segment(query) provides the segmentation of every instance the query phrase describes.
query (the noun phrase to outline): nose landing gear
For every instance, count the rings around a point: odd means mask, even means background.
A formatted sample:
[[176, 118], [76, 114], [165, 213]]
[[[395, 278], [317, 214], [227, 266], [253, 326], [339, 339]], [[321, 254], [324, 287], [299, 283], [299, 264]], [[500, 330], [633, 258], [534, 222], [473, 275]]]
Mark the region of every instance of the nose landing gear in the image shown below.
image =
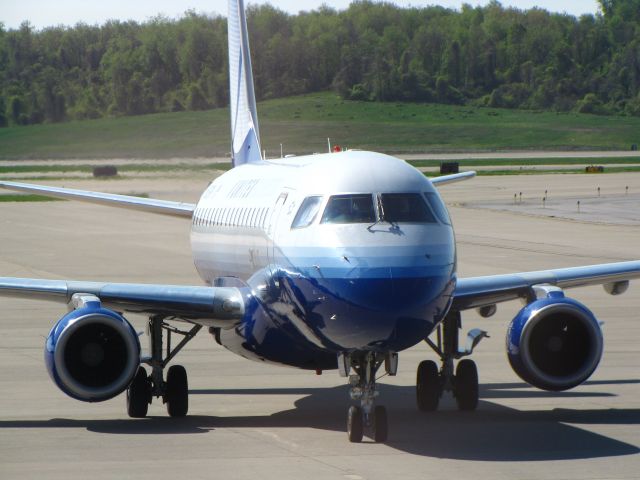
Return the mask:
[[367, 352], [360, 356], [354, 355], [347, 357], [340, 356], [339, 360], [342, 364], [341, 374], [347, 375], [351, 367], [357, 373], [349, 376], [350, 392], [351, 400], [360, 400], [360, 406], [351, 406], [348, 411], [347, 422], [347, 430], [349, 441], [353, 443], [361, 442], [366, 432], [375, 442], [381, 443], [386, 441], [388, 436], [388, 420], [386, 408], [380, 405], [375, 405], [375, 400], [379, 393], [377, 388], [375, 375], [380, 366], [384, 363], [388, 374], [395, 375], [395, 369], [397, 365], [397, 354], [393, 353], [387, 355], [377, 354], [373, 352]]

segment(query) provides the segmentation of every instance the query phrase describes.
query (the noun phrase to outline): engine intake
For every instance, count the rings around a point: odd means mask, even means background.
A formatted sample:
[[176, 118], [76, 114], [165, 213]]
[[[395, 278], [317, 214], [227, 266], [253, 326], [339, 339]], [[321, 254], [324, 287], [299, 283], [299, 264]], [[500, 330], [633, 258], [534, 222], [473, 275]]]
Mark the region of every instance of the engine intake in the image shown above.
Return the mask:
[[600, 361], [603, 351], [603, 337], [599, 323], [590, 310], [580, 303], [572, 299], [565, 298], [561, 291], [553, 291], [548, 297], [534, 301], [523, 308], [511, 322], [507, 335], [507, 354], [513, 370], [526, 382], [543, 390], [560, 391], [570, 389], [584, 382], [592, 375]]
[[63, 392], [76, 399], [89, 402], [97, 402], [107, 400], [119, 394], [126, 389], [136, 372], [140, 361], [140, 346], [137, 334], [127, 320], [116, 312], [102, 308], [98, 299], [92, 296], [92, 300], [61, 318], [50, 332], [45, 345], [45, 361], [50, 377]]

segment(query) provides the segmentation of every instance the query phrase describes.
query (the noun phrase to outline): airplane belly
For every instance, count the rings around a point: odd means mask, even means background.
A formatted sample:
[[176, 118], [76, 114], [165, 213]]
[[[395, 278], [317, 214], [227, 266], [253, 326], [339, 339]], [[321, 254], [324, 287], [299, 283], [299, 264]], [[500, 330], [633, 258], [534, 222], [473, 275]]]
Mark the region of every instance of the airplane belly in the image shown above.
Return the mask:
[[320, 347], [300, 333], [292, 324], [287, 324], [278, 320], [274, 321], [273, 313], [261, 308], [259, 312], [254, 312], [251, 318], [235, 329], [219, 331], [219, 337], [220, 343], [231, 352], [250, 360], [311, 370], [325, 370], [337, 368], [337, 358], [334, 352]]

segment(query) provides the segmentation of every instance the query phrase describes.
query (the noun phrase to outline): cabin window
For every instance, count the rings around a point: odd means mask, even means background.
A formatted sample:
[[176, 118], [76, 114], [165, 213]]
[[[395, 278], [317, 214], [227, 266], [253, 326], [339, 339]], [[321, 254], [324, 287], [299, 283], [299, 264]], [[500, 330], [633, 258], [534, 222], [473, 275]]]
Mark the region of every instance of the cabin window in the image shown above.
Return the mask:
[[436, 218], [426, 204], [424, 198], [418, 193], [384, 193], [380, 195], [381, 206], [380, 211], [381, 220], [393, 223], [405, 222], [406, 223], [436, 223]]
[[371, 223], [375, 222], [375, 215], [372, 198], [372, 194], [354, 194], [350, 195], [337, 195], [330, 197], [321, 219], [321, 223], [343, 224], [354, 223]]
[[304, 199], [300, 206], [292, 223], [291, 228], [303, 228], [308, 226], [313, 223], [318, 213], [322, 200], [322, 196], [311, 196]]
[[265, 228], [266, 218], [268, 210], [267, 208], [263, 208], [262, 214], [260, 222], [261, 227], [264, 231]]
[[437, 193], [431, 192], [425, 192], [424, 195], [430, 206], [440, 221], [448, 225], [451, 225], [451, 222], [449, 214], [444, 203], [438, 195]]

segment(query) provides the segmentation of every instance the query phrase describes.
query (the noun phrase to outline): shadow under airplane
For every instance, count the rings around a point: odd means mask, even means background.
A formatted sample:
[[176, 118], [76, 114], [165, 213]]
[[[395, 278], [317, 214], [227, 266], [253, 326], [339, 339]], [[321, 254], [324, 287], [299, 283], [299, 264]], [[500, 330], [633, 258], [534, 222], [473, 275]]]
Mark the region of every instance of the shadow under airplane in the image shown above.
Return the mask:
[[[623, 442], [580, 428], [574, 424], [640, 425], [640, 409], [562, 409], [523, 411], [482, 400], [475, 412], [457, 412], [452, 398], [443, 398], [443, 409], [437, 412], [421, 413], [415, 408], [415, 387], [380, 384], [381, 396], [393, 421], [386, 446], [416, 455], [450, 459], [490, 461], [537, 461], [583, 459], [622, 456], [640, 453], [638, 446]], [[0, 428], [82, 428], [95, 432], [113, 434], [183, 434], [206, 433], [216, 429], [233, 428], [310, 428], [333, 431], [345, 431], [343, 403], [348, 394], [346, 386], [329, 388], [220, 389], [191, 390], [191, 395], [304, 395], [294, 402], [294, 408], [266, 416], [225, 417], [194, 415], [181, 418], [151, 417], [142, 419], [88, 420], [65, 419], [0, 421]], [[481, 398], [538, 398], [540, 392], [527, 388], [526, 384], [484, 384], [481, 389]], [[561, 397], [603, 397], [611, 394], [584, 392], [566, 392]], [[586, 382], [592, 385], [606, 385], [612, 383], [640, 383], [640, 379], [608, 382]], [[559, 395], [542, 392], [544, 396]]]

